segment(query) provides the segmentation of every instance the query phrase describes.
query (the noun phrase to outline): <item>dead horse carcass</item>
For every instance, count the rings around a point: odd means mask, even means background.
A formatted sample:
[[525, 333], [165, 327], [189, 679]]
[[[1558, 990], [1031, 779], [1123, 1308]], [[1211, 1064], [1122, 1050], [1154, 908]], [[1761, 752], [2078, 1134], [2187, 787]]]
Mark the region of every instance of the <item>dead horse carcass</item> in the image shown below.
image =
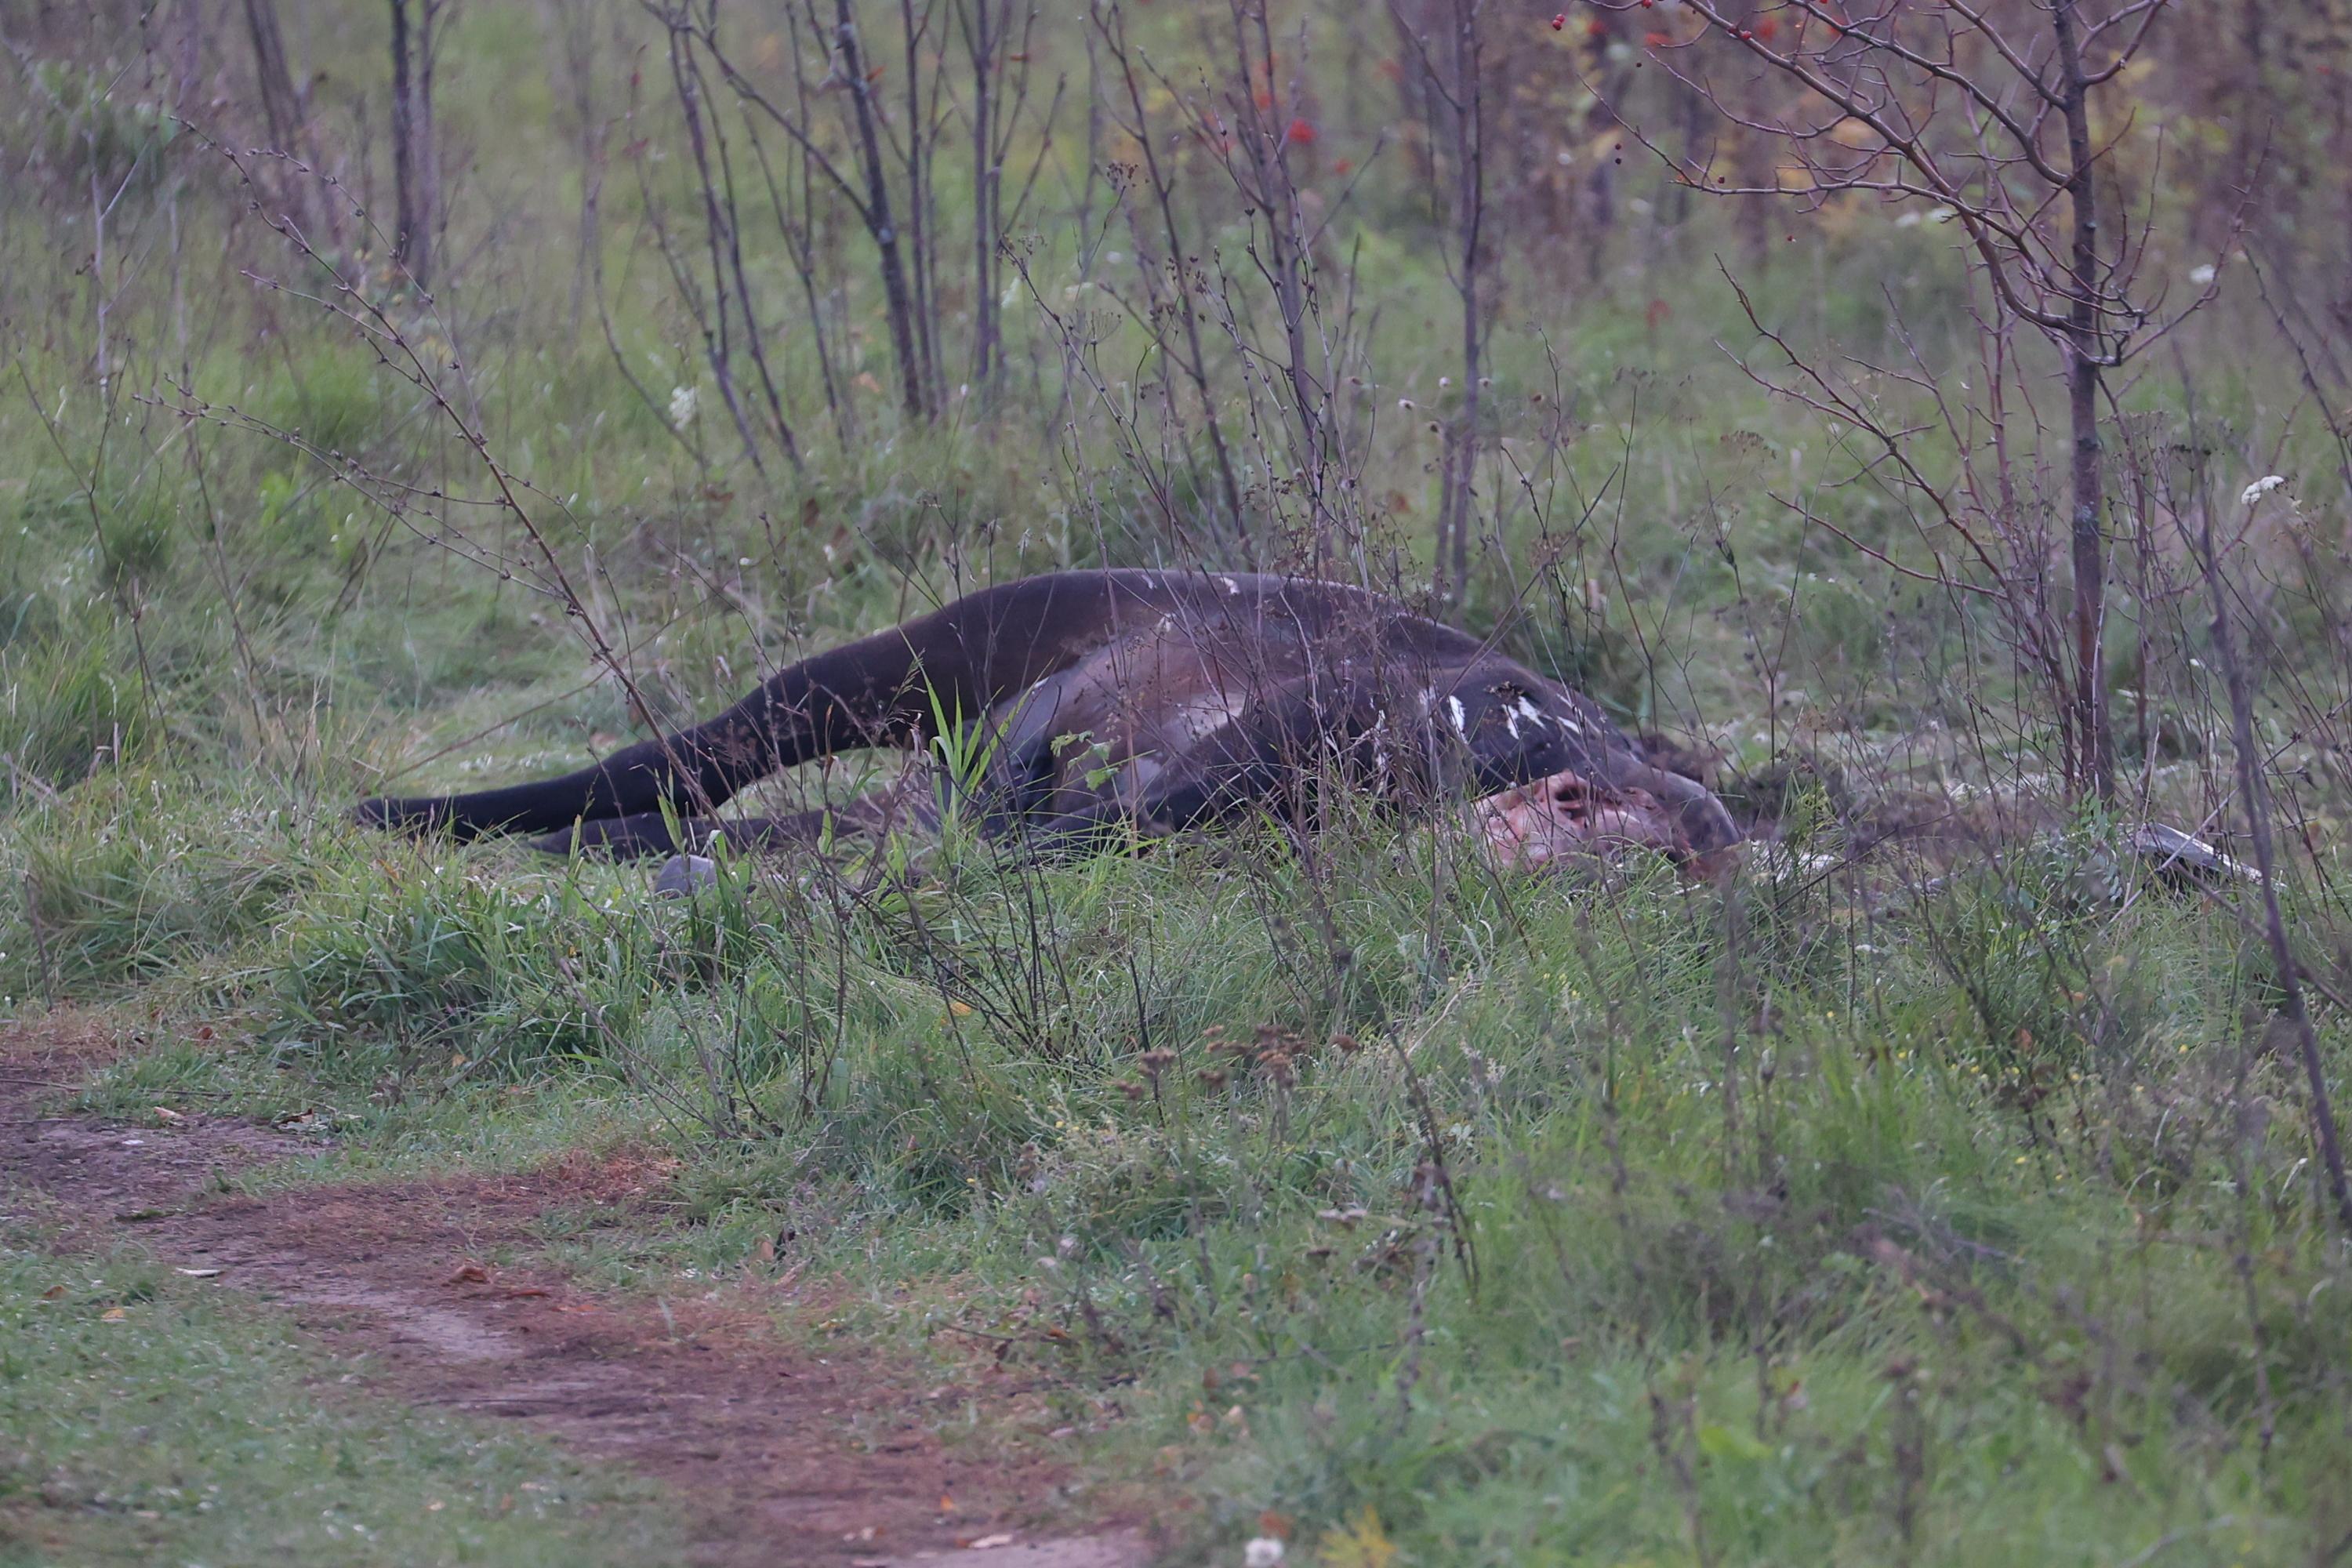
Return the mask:
[[[1507, 864], [1537, 865], [1574, 850], [1645, 845], [1701, 873], [1732, 858], [1740, 835], [1719, 800], [1699, 783], [1657, 767], [1586, 698], [1499, 654], [1486, 643], [1371, 593], [1334, 583], [1256, 574], [1105, 570], [1054, 573], [982, 590], [905, 624], [788, 666], [718, 718], [553, 779], [450, 796], [369, 799], [356, 809], [361, 823], [475, 837], [494, 832], [539, 833], [538, 848], [634, 855], [694, 850], [720, 830], [733, 846], [818, 839], [830, 814], [838, 827], [879, 826], [890, 809], [871, 800], [777, 818], [718, 819], [708, 814], [751, 783], [808, 760], [857, 748], [927, 744], [945, 722], [967, 730], [968, 786], [985, 830], [1047, 849], [1173, 832], [1265, 809], [1296, 815], [1333, 782], [1430, 814], [1469, 799], [1467, 824]], [[665, 805], [688, 841], [674, 839]]]

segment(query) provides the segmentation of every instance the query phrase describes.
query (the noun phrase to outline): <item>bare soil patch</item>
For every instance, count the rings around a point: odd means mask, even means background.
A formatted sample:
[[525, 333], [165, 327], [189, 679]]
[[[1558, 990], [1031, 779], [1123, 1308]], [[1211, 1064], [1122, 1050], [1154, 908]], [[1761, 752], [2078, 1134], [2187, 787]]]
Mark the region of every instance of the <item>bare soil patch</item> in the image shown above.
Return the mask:
[[299, 1188], [257, 1199], [224, 1189], [219, 1174], [295, 1155], [307, 1145], [271, 1130], [200, 1115], [157, 1126], [111, 1127], [58, 1112], [49, 1102], [99, 1055], [84, 1043], [66, 1051], [35, 1031], [0, 1032], [0, 1206], [42, 1206], [78, 1233], [131, 1233], [161, 1260], [284, 1306], [338, 1358], [365, 1356], [364, 1388], [408, 1401], [523, 1422], [583, 1455], [623, 1463], [656, 1481], [690, 1524], [697, 1564], [971, 1564], [978, 1568], [1134, 1568], [1149, 1556], [1140, 1534], [1129, 1528], [1057, 1536], [1049, 1524], [1068, 1468], [1000, 1443], [943, 1443], [938, 1426], [970, 1398], [998, 1405], [1002, 1389], [920, 1387], [903, 1371], [857, 1350], [822, 1355], [778, 1344], [764, 1315], [727, 1299], [646, 1301], [595, 1294], [543, 1264], [495, 1265], [492, 1259], [534, 1253], [532, 1222], [551, 1209], [599, 1203], [624, 1217], [659, 1177], [641, 1162], [569, 1160], [524, 1176]]

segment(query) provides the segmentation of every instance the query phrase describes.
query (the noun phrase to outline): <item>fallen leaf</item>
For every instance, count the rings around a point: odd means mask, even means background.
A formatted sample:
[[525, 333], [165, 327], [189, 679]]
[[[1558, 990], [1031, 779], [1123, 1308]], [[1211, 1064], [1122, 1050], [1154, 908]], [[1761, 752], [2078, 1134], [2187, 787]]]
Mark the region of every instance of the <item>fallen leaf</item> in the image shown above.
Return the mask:
[[186, 1125], [188, 1119], [184, 1115], [164, 1106], [154, 1106], [152, 1110], [153, 1116], [159, 1124], [169, 1127], [178, 1127]]
[[1012, 1545], [1015, 1538], [1011, 1533], [997, 1533], [979, 1538], [971, 1542], [970, 1546], [971, 1550], [989, 1550]]
[[951, 1496], [943, 1493], [940, 1499], [937, 1510], [941, 1513], [950, 1513], [956, 1511], [956, 1505]]
[[51, 1287], [42, 1293], [41, 1299], [47, 1300], [58, 1300], [65, 1295], [66, 1288], [62, 1283]]
[[544, 1298], [549, 1296], [552, 1293], [547, 1289], [533, 1287], [526, 1287], [507, 1289], [501, 1293], [504, 1299]]
[[480, 1264], [469, 1261], [463, 1264], [450, 1276], [442, 1282], [445, 1286], [487, 1283], [490, 1277], [488, 1269]]
[[124, 1308], [118, 1306], [110, 1309], [101, 1314], [100, 1321], [117, 1322], [127, 1321], [129, 1314]]
[[179, 1268], [174, 1270], [179, 1275], [194, 1279], [211, 1279], [219, 1277], [224, 1271], [219, 1268]]
[[1400, 1554], [1397, 1547], [1386, 1536], [1375, 1510], [1367, 1506], [1350, 1522], [1326, 1531], [1319, 1543], [1318, 1561], [1333, 1568], [1392, 1568]]

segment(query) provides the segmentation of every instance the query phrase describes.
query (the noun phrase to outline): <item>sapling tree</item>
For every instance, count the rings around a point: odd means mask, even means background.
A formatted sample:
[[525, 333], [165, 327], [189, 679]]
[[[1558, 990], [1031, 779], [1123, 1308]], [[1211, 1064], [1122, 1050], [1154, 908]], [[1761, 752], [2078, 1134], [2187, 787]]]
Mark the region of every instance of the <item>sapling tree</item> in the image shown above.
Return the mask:
[[394, 253], [419, 291], [432, 288], [435, 275], [435, 243], [439, 223], [439, 160], [434, 112], [435, 74], [446, 0], [390, 0], [392, 68], [392, 126], [396, 214]]
[[1430, 119], [1432, 194], [1442, 191], [1448, 229], [1444, 265], [1459, 302], [1462, 387], [1444, 437], [1433, 578], [1433, 595], [1441, 604], [1462, 596], [1467, 585], [1469, 536], [1475, 518], [1473, 502], [1487, 321], [1482, 296], [1494, 250], [1486, 213], [1487, 128], [1483, 0], [1425, 0], [1410, 17], [1400, 0], [1391, 0], [1391, 16], [1421, 80]]
[[[1654, 0], [1591, 0], [1603, 10], [1652, 12], [1645, 50], [1746, 138], [1763, 138], [1777, 163], [1767, 182], [1717, 172], [1710, 153], [1670, 151], [1633, 127], [1686, 186], [1722, 195], [1791, 200], [1811, 210], [1843, 198], [1906, 205], [1956, 228], [1986, 293], [1977, 316], [1992, 382], [1962, 395], [1963, 476], [1956, 490], [1901, 459], [1902, 430], [1874, 419], [1819, 365], [1792, 359], [1805, 398], [1860, 425], [1906, 487], [1936, 492], [1935, 514], [1956, 530], [2015, 624], [2026, 659], [2052, 677], [2065, 779], [2076, 796], [2107, 800], [2115, 790], [2114, 746], [2101, 658], [2110, 542], [2103, 423], [2113, 416], [2110, 375], [2215, 293], [2210, 273], [2194, 298], [2168, 310], [2165, 288], [2148, 268], [2155, 184], [2128, 180], [2118, 150], [2134, 123], [2115, 90], [2165, 11], [2166, 0], [1690, 0], [1658, 13]], [[2003, 404], [2033, 363], [2025, 344], [2037, 338], [2053, 353], [2065, 389], [2065, 487], [2072, 601], [2061, 626], [2043, 624], [2041, 563], [2026, 546], [2035, 534], [2010, 470], [2022, 420], [2041, 430], [2030, 394]], [[1742, 90], [1760, 76], [1785, 89], [1765, 96]]]
[[[1019, 222], [1051, 145], [1059, 87], [1042, 110], [1032, 100], [1031, 47], [1038, 10], [1017, 0], [907, 0], [865, 16], [853, 0], [806, 0], [778, 9], [777, 63], [738, 52], [717, 0], [642, 0], [667, 34], [674, 85], [699, 192], [711, 279], [707, 285], [678, 277], [678, 294], [701, 326], [723, 396], [737, 342], [751, 355], [777, 444], [792, 457], [782, 398], [760, 350], [761, 338], [796, 313], [808, 322], [828, 405], [845, 447], [857, 438], [837, 341], [829, 342], [822, 300], [839, 295], [843, 279], [825, 268], [835, 215], [848, 213], [869, 240], [899, 403], [908, 422], [931, 423], [950, 409], [948, 311], [940, 276], [950, 221], [938, 196], [943, 159], [953, 164], [959, 118], [967, 135], [971, 249], [970, 384], [985, 390], [1003, 374], [1001, 255], [1008, 227]], [[772, 220], [799, 286], [801, 310], [762, 301], [759, 279], [761, 242], [743, 235], [747, 218]], [[1037, 142], [1008, 194], [1005, 175], [1017, 142]], [[961, 49], [962, 71], [949, 68], [949, 45]]]

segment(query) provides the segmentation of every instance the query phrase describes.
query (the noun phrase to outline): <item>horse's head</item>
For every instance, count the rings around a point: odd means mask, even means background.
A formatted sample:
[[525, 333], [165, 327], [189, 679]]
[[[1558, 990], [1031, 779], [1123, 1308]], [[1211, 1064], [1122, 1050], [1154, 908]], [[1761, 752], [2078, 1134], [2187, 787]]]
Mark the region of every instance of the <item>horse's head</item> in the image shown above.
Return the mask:
[[1631, 847], [1664, 853], [1693, 877], [1711, 879], [1738, 863], [1740, 835], [1718, 800], [1699, 783], [1634, 760], [1612, 757], [1607, 780], [1570, 769], [1475, 801], [1468, 810], [1468, 826], [1505, 868], [1532, 871], [1584, 857], [1615, 855]]

